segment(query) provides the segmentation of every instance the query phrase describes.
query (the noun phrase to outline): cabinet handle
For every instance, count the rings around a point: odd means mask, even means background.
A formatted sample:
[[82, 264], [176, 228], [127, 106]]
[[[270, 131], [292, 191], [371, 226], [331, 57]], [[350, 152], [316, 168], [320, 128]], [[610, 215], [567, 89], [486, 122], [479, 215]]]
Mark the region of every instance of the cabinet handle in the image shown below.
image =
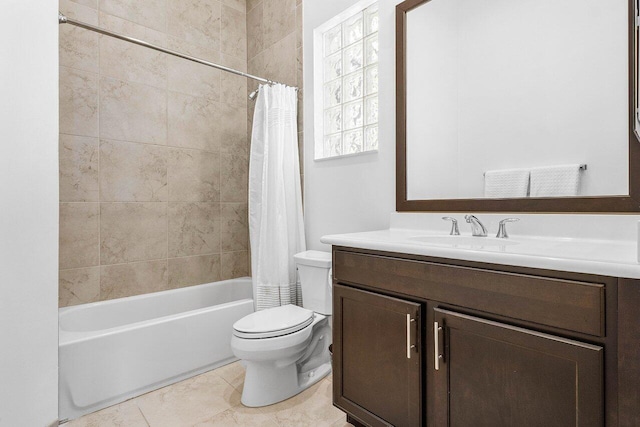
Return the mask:
[[434, 324], [434, 369], [439, 371], [440, 367], [440, 362], [443, 357], [440, 353], [439, 348], [440, 350], [440, 336], [439, 336], [442, 331], [442, 327], [440, 327], [437, 321]]
[[411, 344], [411, 323], [416, 321], [414, 320], [416, 319], [411, 319], [411, 315], [410, 314], [406, 314], [406, 341], [407, 345], [406, 349], [407, 353], [407, 359], [411, 359], [411, 349], [416, 347], [415, 346]]

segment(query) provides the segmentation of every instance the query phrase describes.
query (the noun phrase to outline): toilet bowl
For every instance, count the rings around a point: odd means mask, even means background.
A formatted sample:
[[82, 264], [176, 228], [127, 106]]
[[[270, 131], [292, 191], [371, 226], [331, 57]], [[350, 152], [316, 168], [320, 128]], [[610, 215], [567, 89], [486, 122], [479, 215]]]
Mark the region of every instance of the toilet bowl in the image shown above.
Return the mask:
[[331, 257], [329, 253], [314, 251], [306, 251], [295, 256], [301, 283], [303, 306], [287, 305], [259, 311], [246, 316], [234, 324], [231, 344], [232, 352], [246, 365], [246, 373], [241, 401], [245, 406], [256, 407], [269, 405], [292, 397], [315, 383], [331, 372], [331, 359], [328, 348], [331, 343], [331, 333], [330, 316], [332, 312], [331, 297]]

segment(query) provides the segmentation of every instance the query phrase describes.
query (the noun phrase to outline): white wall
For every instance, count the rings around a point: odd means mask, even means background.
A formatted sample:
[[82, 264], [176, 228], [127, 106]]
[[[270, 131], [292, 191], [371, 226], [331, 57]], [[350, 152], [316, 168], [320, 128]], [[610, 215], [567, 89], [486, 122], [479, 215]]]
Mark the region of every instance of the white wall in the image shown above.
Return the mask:
[[379, 104], [381, 109], [379, 127], [379, 152], [350, 157], [319, 161], [313, 161], [314, 146], [313, 41], [313, 30], [337, 14], [355, 4], [357, 0], [304, 0], [303, 32], [304, 44], [304, 105], [305, 163], [304, 168], [305, 190], [305, 214], [307, 245], [310, 249], [330, 250], [330, 246], [321, 244], [319, 238], [327, 234], [361, 231], [388, 228], [390, 213], [395, 211], [395, 6], [400, 0], [380, 0], [379, 55]]
[[0, 426], [47, 426], [57, 424], [57, 368], [58, 338], [57, 334], [58, 214], [58, 43], [57, 2], [49, 0], [4, 0], [2, 12], [6, 18], [0, 28], [0, 305]]

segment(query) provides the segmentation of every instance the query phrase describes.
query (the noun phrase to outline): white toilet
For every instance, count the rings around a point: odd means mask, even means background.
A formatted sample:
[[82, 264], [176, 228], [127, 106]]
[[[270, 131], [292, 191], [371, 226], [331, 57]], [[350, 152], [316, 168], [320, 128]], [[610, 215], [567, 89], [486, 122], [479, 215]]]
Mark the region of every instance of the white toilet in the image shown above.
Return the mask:
[[303, 308], [293, 305], [288, 305], [259, 311], [246, 316], [235, 323], [231, 343], [232, 352], [246, 365], [246, 373], [241, 401], [245, 406], [256, 407], [269, 405], [292, 397], [315, 383], [331, 372], [331, 360], [328, 348], [331, 343], [331, 332], [330, 317], [332, 310], [331, 254], [326, 252], [314, 251], [307, 251], [295, 255], [302, 291]]

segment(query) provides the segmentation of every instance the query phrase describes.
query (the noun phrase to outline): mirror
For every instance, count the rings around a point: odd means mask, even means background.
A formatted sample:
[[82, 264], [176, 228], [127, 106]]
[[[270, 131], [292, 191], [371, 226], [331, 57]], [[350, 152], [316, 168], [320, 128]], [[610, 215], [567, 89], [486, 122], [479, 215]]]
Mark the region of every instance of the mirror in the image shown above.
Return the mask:
[[[397, 114], [398, 128], [397, 151], [397, 210], [423, 210], [593, 212], [638, 211], [640, 204], [635, 201], [640, 181], [631, 165], [638, 164], [637, 142], [633, 130], [637, 122], [634, 113], [636, 101], [635, 88], [635, 30], [629, 31], [631, 5], [624, 0], [609, 2], [598, 0], [409, 0], [397, 6]], [[571, 177], [571, 187], [541, 191], [540, 178], [547, 179], [548, 169], [566, 165], [560, 172]], [[505, 179], [509, 180], [508, 191], [503, 191]]]

